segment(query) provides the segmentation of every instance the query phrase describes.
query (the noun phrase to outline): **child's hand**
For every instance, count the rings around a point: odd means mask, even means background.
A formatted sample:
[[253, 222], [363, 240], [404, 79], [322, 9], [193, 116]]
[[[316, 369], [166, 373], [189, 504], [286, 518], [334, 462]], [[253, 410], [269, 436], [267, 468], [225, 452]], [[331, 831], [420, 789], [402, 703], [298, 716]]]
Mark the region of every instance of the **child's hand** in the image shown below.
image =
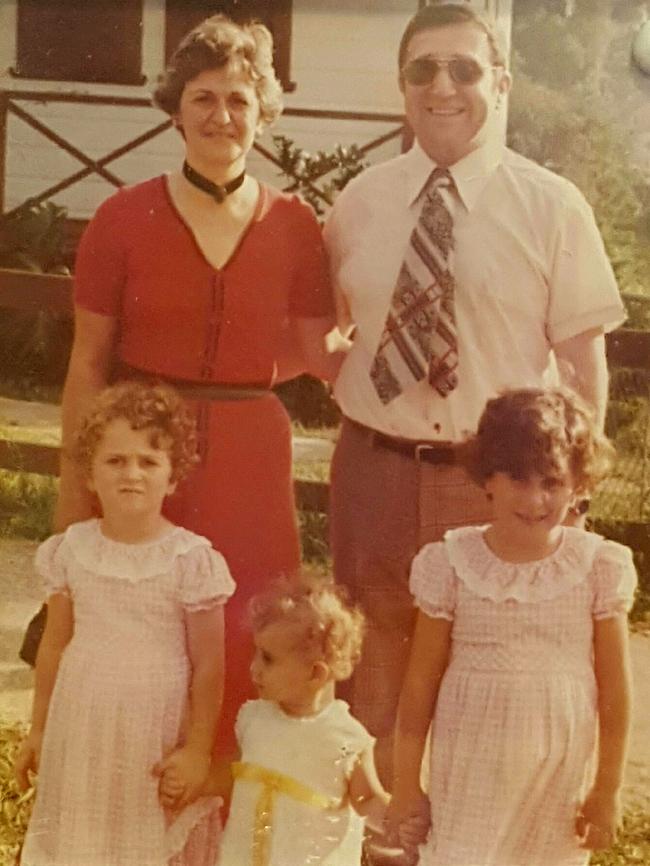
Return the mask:
[[158, 764], [154, 770], [154, 774], [160, 776], [159, 789], [159, 797], [161, 805], [166, 809], [175, 810], [180, 809], [180, 803], [185, 792], [185, 785], [176, 775], [174, 771], [167, 771], [161, 775], [158, 771], [159, 767]]
[[607, 793], [595, 788], [588, 795], [579, 810], [576, 820], [576, 831], [581, 843], [581, 847], [591, 850], [609, 848], [614, 844], [617, 831], [621, 821], [621, 812], [620, 797], [618, 791]]
[[210, 755], [197, 751], [185, 746], [174, 751], [154, 768], [154, 774], [161, 776], [160, 793], [162, 804], [172, 808], [182, 808], [192, 802], [200, 796], [210, 768]]
[[42, 735], [34, 732], [30, 732], [22, 744], [17, 754], [14, 764], [14, 773], [18, 786], [21, 791], [27, 790], [31, 785], [28, 773], [29, 770], [37, 774], [39, 765], [42, 741]]

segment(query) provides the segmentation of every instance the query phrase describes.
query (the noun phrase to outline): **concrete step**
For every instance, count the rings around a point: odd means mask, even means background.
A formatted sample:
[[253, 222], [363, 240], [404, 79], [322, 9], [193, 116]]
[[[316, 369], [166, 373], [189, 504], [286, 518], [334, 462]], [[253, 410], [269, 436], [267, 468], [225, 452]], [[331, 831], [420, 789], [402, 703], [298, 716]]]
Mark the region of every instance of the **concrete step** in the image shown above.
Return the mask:
[[0, 726], [4, 723], [11, 724], [15, 722], [19, 722], [28, 723], [31, 715], [31, 710], [33, 698], [33, 689], [20, 689], [0, 691]]
[[335, 443], [332, 439], [294, 436], [292, 440], [292, 452], [294, 462], [314, 462], [327, 461], [331, 460], [334, 451]]
[[17, 662], [19, 658], [19, 651], [24, 635], [24, 627], [12, 629], [4, 629], [0, 630], [0, 662]]
[[17, 662], [19, 649], [21, 645], [27, 625], [38, 608], [38, 603], [31, 600], [23, 601], [4, 601], [0, 610], [0, 662]]
[[0, 694], [8, 691], [12, 691], [32, 688], [34, 675], [33, 671], [28, 665], [21, 661], [12, 662], [3, 660], [0, 664]]

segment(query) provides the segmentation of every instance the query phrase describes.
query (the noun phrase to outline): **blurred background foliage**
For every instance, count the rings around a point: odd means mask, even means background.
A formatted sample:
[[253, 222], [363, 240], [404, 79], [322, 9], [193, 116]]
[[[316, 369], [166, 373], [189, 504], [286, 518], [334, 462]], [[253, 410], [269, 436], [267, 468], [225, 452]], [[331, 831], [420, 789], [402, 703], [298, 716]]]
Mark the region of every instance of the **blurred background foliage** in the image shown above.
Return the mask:
[[645, 4], [636, 0], [548, 0], [543, 5], [533, 0], [515, 0], [512, 36], [512, 64], [514, 83], [509, 106], [508, 143], [519, 152], [575, 182], [591, 203], [630, 314], [629, 327], [650, 328], [650, 308], [642, 299], [650, 295], [650, 79], [635, 68], [630, 59], [630, 45], [636, 28], [641, 22]]
[[[2, 309], [0, 313], [0, 376], [12, 387], [22, 387], [29, 390], [37, 386], [61, 383], [66, 371], [72, 337], [72, 323], [68, 317], [44, 312], [33, 313], [16, 310]], [[15, 212], [0, 218], [0, 267], [25, 271], [64, 274], [70, 273], [64, 262], [67, 210], [50, 202], [35, 205], [26, 204]]]

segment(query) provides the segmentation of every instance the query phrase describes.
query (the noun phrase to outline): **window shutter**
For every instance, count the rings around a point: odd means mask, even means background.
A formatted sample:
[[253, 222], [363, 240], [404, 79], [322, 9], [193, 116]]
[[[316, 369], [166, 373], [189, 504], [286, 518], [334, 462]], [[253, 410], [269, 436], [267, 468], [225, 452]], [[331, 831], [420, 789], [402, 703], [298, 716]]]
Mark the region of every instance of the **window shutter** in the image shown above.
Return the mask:
[[17, 67], [13, 73], [21, 77], [65, 81], [141, 84], [142, 0], [46, 0], [18, 0], [17, 45]]
[[292, 0], [223, 0], [166, 0], [166, 11], [165, 59], [169, 58], [183, 37], [190, 30], [204, 19], [218, 13], [224, 14], [239, 22], [243, 22], [253, 19], [259, 20], [268, 27], [274, 37], [274, 64], [277, 75], [285, 91], [292, 91], [296, 87], [290, 78], [291, 25], [292, 21]]

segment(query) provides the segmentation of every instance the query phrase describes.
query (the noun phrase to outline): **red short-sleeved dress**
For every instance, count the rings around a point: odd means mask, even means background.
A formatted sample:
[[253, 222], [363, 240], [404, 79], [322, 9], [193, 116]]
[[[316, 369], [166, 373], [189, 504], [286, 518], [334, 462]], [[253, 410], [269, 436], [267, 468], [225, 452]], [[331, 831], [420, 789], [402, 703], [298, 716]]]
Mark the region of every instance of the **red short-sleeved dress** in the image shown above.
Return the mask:
[[[319, 317], [331, 313], [333, 306], [319, 226], [311, 209], [297, 198], [262, 185], [253, 219], [228, 262], [219, 270], [210, 265], [172, 202], [164, 175], [118, 192], [101, 205], [80, 242], [75, 273], [75, 301], [81, 308], [120, 319], [117, 360], [154, 375], [201, 382], [271, 386], [286, 316]], [[246, 601], [274, 577], [299, 565], [299, 546], [292, 489], [290, 423], [282, 404], [272, 393], [256, 399], [199, 401], [196, 405], [202, 442], [202, 462], [167, 504], [166, 513], [172, 521], [209, 538], [226, 559], [237, 584], [237, 592], [226, 607], [226, 685], [218, 751], [231, 749], [235, 714], [244, 699], [250, 696], [249, 671], [252, 645], [245, 620]]]

